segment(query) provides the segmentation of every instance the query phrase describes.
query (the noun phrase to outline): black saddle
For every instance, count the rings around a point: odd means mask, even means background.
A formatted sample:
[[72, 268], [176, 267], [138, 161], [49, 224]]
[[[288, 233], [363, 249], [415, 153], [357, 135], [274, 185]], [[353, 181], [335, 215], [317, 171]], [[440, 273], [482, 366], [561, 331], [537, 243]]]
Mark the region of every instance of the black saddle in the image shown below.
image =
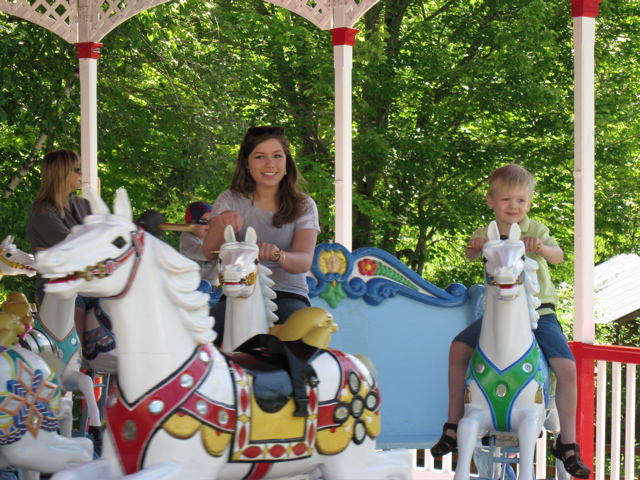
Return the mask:
[[232, 361], [240, 365], [254, 376], [253, 390], [257, 402], [264, 412], [273, 413], [279, 411], [293, 396], [296, 406], [294, 416], [307, 417], [309, 400], [306, 392], [306, 385], [315, 386], [318, 382], [315, 371], [310, 363], [322, 350], [308, 345], [299, 340], [290, 342], [284, 342], [272, 335], [260, 334], [251, 338], [237, 348], [235, 352], [225, 355]]

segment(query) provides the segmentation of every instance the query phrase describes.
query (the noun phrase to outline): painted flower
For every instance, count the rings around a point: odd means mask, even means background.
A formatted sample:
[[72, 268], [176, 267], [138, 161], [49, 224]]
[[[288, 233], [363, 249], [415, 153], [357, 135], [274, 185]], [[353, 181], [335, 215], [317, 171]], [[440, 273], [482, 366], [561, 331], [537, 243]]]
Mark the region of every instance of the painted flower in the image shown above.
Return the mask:
[[360, 274], [368, 276], [372, 276], [376, 274], [376, 271], [378, 267], [378, 263], [373, 260], [369, 259], [362, 259], [358, 264]]

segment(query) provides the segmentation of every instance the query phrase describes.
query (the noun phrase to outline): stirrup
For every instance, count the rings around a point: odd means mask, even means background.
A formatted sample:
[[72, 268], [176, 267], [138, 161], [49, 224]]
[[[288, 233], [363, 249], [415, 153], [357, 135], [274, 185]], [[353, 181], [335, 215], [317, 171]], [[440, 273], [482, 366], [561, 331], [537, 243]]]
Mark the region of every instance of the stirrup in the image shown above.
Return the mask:
[[457, 447], [457, 439], [450, 436], [446, 434], [446, 430], [452, 430], [457, 432], [458, 425], [446, 422], [443, 427], [443, 431], [442, 435], [439, 440], [430, 450], [432, 457], [441, 457], [450, 453]]
[[[584, 463], [580, 455], [580, 448], [577, 443], [561, 444], [561, 436], [559, 433], [555, 443], [551, 445], [551, 452], [557, 459], [561, 460], [566, 471], [572, 476], [581, 479], [588, 479], [591, 474], [591, 470]], [[569, 450], [573, 450], [575, 454], [568, 457], [566, 457], [566, 452]]]

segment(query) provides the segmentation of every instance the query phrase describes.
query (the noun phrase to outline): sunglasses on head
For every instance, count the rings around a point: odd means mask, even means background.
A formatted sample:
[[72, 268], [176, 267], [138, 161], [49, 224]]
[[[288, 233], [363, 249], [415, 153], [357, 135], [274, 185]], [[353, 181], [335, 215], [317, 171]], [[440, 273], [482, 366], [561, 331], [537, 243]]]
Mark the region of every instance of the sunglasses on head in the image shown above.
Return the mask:
[[74, 167], [76, 168], [72, 168], [71, 171], [73, 171], [75, 173], [81, 173], [82, 171], [81, 167]]
[[200, 219], [192, 222], [198, 225], [207, 225], [209, 224], [209, 220], [204, 219]]
[[273, 135], [284, 135], [285, 131], [285, 127], [275, 126], [260, 126], [256, 127], [252, 127], [247, 130], [250, 135], [257, 136], [268, 134]]

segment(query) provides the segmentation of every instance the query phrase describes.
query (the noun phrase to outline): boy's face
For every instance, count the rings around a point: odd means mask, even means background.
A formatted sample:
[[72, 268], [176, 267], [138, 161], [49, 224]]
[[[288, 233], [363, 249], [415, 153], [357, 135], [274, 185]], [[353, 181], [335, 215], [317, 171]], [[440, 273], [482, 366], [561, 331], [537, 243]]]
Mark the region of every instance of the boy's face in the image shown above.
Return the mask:
[[[194, 229], [193, 234], [197, 237], [201, 239], [204, 239], [209, 229], [209, 224], [203, 225], [197, 224], [199, 223], [191, 222], [194, 223]], [[206, 213], [201, 217], [201, 220], [208, 220], [212, 212], [210, 211]]]
[[[519, 223], [525, 216], [529, 212], [531, 204], [530, 198], [531, 194], [527, 189], [519, 187], [508, 191], [499, 189], [495, 191], [492, 195], [487, 194], [487, 205], [494, 210], [498, 226], [508, 228], [514, 223]], [[502, 233], [503, 228], [499, 228]]]

